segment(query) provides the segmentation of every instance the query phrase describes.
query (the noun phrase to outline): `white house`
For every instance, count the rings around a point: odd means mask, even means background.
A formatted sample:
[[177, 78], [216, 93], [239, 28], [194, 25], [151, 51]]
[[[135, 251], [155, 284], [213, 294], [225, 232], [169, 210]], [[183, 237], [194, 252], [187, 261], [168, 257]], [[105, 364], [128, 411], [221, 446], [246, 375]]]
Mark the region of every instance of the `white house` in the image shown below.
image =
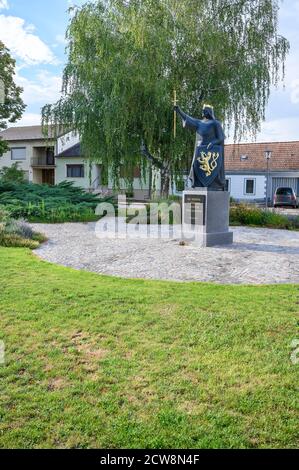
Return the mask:
[[292, 187], [298, 195], [299, 193], [299, 141], [291, 142], [274, 142], [243, 144], [235, 144], [225, 146], [225, 158], [227, 182], [227, 186], [233, 198], [238, 201], [255, 202], [265, 202], [267, 194], [270, 202], [273, 200], [273, 195], [278, 187]]
[[[55, 183], [58, 184], [63, 181], [71, 181], [76, 185], [88, 189], [111, 193], [113, 192], [113, 185], [112, 178], [109, 178], [109, 169], [108, 172], [108, 184], [103, 184], [103, 166], [101, 162], [95, 163], [84, 159], [81, 149], [79, 136], [75, 133], [71, 132], [58, 138], [57, 142], [55, 158], [56, 165], [55, 178]], [[160, 177], [158, 173], [148, 171], [144, 181], [142, 177], [140, 167], [134, 168], [133, 193], [134, 198], [143, 200], [149, 198], [150, 187], [152, 191], [154, 186], [157, 195], [160, 191]], [[125, 179], [121, 179], [120, 184], [120, 193], [127, 193], [127, 189]]]

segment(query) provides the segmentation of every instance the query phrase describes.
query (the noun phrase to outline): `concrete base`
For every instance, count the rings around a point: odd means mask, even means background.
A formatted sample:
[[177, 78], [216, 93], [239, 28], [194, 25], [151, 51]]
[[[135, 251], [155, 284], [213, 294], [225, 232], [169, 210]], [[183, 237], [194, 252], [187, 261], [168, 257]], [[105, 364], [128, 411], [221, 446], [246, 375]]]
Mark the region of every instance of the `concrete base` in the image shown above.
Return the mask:
[[233, 233], [229, 231], [229, 219], [230, 197], [229, 192], [208, 190], [208, 188], [199, 188], [197, 189], [188, 190], [183, 193], [183, 230], [185, 239], [201, 246], [208, 247], [219, 245], [227, 245], [233, 243]]
[[233, 242], [233, 232], [226, 232], [222, 233], [207, 233], [203, 235], [203, 237], [202, 242], [203, 246], [211, 247], [217, 245], [225, 245], [232, 244]]

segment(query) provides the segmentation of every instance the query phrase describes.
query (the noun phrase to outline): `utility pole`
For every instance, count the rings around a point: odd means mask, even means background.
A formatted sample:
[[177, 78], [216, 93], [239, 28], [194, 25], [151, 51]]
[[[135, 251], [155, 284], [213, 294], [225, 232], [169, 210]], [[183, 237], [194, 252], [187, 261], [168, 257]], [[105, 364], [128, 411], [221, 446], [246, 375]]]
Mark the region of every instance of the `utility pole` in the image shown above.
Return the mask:
[[269, 186], [270, 180], [270, 161], [272, 157], [272, 151], [268, 149], [264, 152], [267, 163], [267, 167], [266, 186], [266, 208], [267, 210], [269, 203], [268, 205], [269, 190], [270, 184]]

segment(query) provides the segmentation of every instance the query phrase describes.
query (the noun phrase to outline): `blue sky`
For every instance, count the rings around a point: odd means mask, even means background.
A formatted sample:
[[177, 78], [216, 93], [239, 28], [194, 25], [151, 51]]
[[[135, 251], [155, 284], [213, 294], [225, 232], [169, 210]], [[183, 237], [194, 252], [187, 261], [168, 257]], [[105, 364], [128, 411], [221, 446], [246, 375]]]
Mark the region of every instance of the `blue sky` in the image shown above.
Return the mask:
[[[45, 103], [54, 102], [58, 98], [61, 85], [61, 75], [66, 58], [64, 53], [65, 47], [64, 37], [68, 19], [67, 8], [73, 4], [80, 5], [85, 0], [0, 0], [0, 39], [7, 45], [17, 62], [17, 69], [16, 80], [24, 89], [23, 98], [27, 105], [27, 110], [18, 125], [40, 124], [40, 109]], [[273, 89], [267, 112], [266, 121], [262, 127], [262, 131], [258, 136], [258, 141], [299, 140], [299, 0], [284, 0], [281, 5], [280, 16], [280, 32], [289, 39], [291, 46], [291, 51], [287, 61], [285, 86], [280, 85], [278, 90]]]

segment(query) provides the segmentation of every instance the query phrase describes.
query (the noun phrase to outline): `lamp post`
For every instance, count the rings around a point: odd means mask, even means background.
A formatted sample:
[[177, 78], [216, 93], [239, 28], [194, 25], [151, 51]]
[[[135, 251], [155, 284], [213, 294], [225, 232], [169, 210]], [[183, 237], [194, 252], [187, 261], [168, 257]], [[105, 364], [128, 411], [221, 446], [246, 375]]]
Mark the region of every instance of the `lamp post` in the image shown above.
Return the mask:
[[268, 200], [269, 190], [270, 172], [270, 161], [272, 157], [272, 151], [268, 149], [264, 151], [264, 153], [267, 163], [267, 174], [266, 191], [266, 208], [268, 208]]

